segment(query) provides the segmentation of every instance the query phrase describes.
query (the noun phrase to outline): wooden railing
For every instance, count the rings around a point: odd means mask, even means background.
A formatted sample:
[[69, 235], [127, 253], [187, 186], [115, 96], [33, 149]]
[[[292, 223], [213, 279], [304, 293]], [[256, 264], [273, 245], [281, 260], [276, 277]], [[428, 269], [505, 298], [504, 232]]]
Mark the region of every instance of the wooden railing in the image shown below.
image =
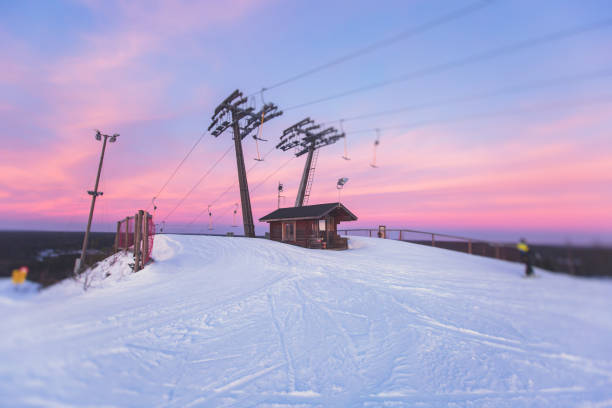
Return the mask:
[[[519, 254], [515, 246], [511, 244], [495, 242], [455, 235], [409, 229], [385, 229], [383, 238], [392, 239], [436, 247], [478, 255], [507, 260], [516, 261], [520, 260]], [[379, 229], [372, 229], [365, 228], [361, 229], [339, 229], [338, 234], [346, 236], [359, 236], [378, 237]]]

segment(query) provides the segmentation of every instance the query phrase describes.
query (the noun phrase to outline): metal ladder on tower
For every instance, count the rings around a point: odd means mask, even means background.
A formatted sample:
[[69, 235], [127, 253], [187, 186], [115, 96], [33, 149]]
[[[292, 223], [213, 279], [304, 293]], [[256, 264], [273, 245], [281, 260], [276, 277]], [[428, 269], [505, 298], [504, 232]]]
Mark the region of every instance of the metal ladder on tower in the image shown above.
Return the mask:
[[312, 186], [314, 177], [314, 174], [318, 158], [319, 153], [319, 149], [317, 149], [313, 152], [313, 156], [312, 163], [310, 169], [304, 197], [304, 205], [308, 205], [308, 203]]

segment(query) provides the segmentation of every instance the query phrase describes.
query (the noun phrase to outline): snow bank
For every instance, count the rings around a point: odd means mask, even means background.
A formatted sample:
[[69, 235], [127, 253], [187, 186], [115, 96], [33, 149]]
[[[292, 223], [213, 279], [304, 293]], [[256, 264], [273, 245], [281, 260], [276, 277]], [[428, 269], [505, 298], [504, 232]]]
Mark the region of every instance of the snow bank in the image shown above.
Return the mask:
[[612, 406], [612, 281], [575, 278], [536, 270], [537, 279], [524, 279], [522, 265], [423, 246], [381, 239], [351, 238], [350, 251], [309, 250], [260, 239], [157, 235], [152, 264], [136, 274], [129, 273], [129, 257], [110, 258], [93, 271], [91, 288], [83, 294], [80, 282], [69, 281], [19, 302], [0, 303], [0, 397], [9, 406], [298, 406], [440, 406], [507, 407]]
[[40, 289], [40, 285], [36, 283], [27, 280], [22, 284], [18, 286], [14, 285], [11, 278], [0, 278], [0, 305], [9, 305], [17, 303], [37, 294]]

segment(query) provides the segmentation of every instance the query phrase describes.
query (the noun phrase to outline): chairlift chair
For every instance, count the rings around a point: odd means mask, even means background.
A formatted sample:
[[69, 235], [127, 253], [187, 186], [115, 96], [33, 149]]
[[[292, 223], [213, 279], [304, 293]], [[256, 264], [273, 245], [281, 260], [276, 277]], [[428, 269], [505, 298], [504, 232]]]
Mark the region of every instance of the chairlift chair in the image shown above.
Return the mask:
[[371, 167], [374, 168], [378, 168], [378, 166], [376, 163], [376, 158], [377, 148], [380, 143], [380, 130], [378, 129], [376, 129], [376, 134], [377, 134], [375, 142], [374, 140], [373, 153], [373, 160], [370, 164]]
[[352, 160], [348, 157], [347, 148], [347, 139], [343, 126], [344, 119], [341, 119], [339, 122], [341, 134], [345, 135], [344, 136], [344, 155], [341, 157], [345, 160]]
[[211, 206], [209, 204], [208, 209], [209, 221], [208, 230], [212, 230], [214, 229], [212, 223], [212, 213], [210, 209]]
[[233, 223], [232, 227], [238, 227], [237, 223], [236, 225], [236, 220], [238, 205], [238, 203], [235, 203], [235, 207], [233, 213]]
[[261, 117], [259, 126], [257, 134], [253, 136], [254, 141], [255, 139], [257, 155], [257, 158], [253, 159], [260, 162], [265, 160], [261, 157], [258, 145], [258, 141], [267, 142], [267, 140], [263, 138], [262, 139], [263, 126], [265, 115], [266, 106], [263, 97], [263, 90], [262, 88], [261, 94], [262, 104]]

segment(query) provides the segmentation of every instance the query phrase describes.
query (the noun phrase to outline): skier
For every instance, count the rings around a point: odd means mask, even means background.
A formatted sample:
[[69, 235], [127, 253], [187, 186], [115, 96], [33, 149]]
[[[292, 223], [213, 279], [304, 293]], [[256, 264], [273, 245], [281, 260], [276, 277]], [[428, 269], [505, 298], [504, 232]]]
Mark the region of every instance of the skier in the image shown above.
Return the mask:
[[520, 254], [522, 262], [525, 262], [526, 268], [525, 273], [527, 278], [533, 275], [532, 260], [532, 255], [531, 250], [523, 237], [520, 241], [517, 245], [517, 248]]

